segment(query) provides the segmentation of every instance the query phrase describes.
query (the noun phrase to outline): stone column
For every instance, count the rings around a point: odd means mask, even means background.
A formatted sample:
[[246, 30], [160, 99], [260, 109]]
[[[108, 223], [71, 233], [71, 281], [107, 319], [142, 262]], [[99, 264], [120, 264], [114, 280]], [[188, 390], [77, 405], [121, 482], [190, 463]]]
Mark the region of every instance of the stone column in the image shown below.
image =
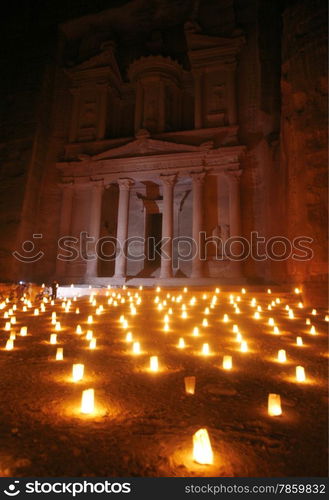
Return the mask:
[[237, 122], [237, 102], [236, 79], [236, 72], [235, 67], [233, 67], [227, 70], [227, 86], [228, 112], [228, 125], [235, 125]]
[[108, 111], [107, 106], [107, 102], [108, 88], [106, 84], [102, 84], [97, 87], [98, 96], [97, 94], [98, 100], [98, 110], [97, 117], [98, 115], [97, 125], [96, 136], [99, 141], [104, 138], [106, 133], [106, 129], [107, 111]]
[[172, 175], [164, 175], [160, 177], [163, 185], [163, 203], [162, 226], [162, 239], [167, 240], [162, 244], [161, 253], [161, 265], [160, 278], [170, 278], [173, 276], [172, 263], [172, 251], [173, 229], [173, 192], [176, 179], [176, 174]]
[[202, 75], [201, 71], [198, 71], [194, 73], [194, 97], [195, 101], [194, 110], [194, 124], [196, 129], [202, 128], [203, 124], [203, 106], [202, 93]]
[[97, 266], [98, 262], [97, 253], [97, 243], [99, 239], [100, 233], [101, 214], [102, 198], [104, 188], [103, 181], [93, 181], [91, 187], [90, 210], [89, 221], [88, 236], [93, 238], [93, 239], [88, 246], [87, 251], [88, 255], [90, 256], [87, 261], [86, 268], [86, 278], [95, 277], [97, 276]]
[[70, 91], [72, 96], [72, 100], [71, 117], [69, 132], [69, 142], [75, 142], [77, 139], [79, 123], [79, 118], [80, 98], [80, 94], [79, 89], [73, 87]]
[[195, 244], [194, 250], [195, 250], [192, 261], [192, 269], [191, 278], [199, 278], [203, 277], [203, 261], [201, 260], [202, 254], [202, 241], [200, 241], [200, 233], [203, 229], [203, 185], [206, 173], [205, 172], [190, 173], [192, 180], [193, 206], [192, 217], [192, 236]]
[[133, 184], [133, 181], [130, 179], [118, 179], [119, 191], [118, 221], [117, 226], [117, 251], [115, 265], [115, 269], [114, 278], [121, 278], [125, 277], [126, 273], [126, 242], [128, 234], [128, 226], [129, 204], [130, 188]]
[[[235, 237], [241, 237], [241, 218], [240, 195], [240, 179], [242, 170], [233, 170], [231, 171], [226, 171], [226, 175], [228, 180], [229, 186], [229, 214], [230, 234], [230, 238]], [[232, 273], [234, 277], [240, 277], [242, 273], [241, 272], [241, 261], [231, 261], [231, 267]], [[241, 244], [235, 244], [237, 245], [232, 244], [231, 249], [233, 254], [237, 254], [241, 252]]]
[[[73, 199], [74, 189], [72, 184], [63, 184], [59, 186], [62, 188], [62, 198], [60, 215], [59, 234], [59, 238], [66, 236], [70, 236], [71, 225], [72, 211], [72, 205]], [[61, 260], [57, 258], [58, 253], [62, 253], [58, 250], [58, 246], [57, 244], [56, 265], [56, 275], [59, 277], [64, 277], [66, 273], [66, 267], [67, 263], [65, 260]]]

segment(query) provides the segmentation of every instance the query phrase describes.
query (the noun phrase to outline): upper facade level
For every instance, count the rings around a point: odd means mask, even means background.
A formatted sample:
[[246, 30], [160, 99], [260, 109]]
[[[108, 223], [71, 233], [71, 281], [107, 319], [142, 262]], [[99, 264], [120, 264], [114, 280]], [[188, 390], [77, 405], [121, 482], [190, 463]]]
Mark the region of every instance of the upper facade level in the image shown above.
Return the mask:
[[[200, 131], [233, 127], [235, 132], [230, 134], [230, 144], [235, 144], [237, 119], [236, 76], [237, 61], [245, 38], [239, 32], [229, 37], [210, 36], [203, 33], [196, 23], [186, 22], [181, 29], [181, 48], [177, 47], [177, 53], [171, 50], [169, 56], [163, 48], [163, 42], [158, 40], [140, 55], [126, 57], [120, 44], [110, 40], [101, 42], [98, 48], [87, 58], [68, 64], [64, 53], [62, 65], [67, 76], [72, 101], [68, 139], [68, 147], [83, 143], [133, 137], [141, 130], [146, 130], [153, 136], [178, 133], [184, 131]], [[213, 135], [202, 135], [209, 140]]]

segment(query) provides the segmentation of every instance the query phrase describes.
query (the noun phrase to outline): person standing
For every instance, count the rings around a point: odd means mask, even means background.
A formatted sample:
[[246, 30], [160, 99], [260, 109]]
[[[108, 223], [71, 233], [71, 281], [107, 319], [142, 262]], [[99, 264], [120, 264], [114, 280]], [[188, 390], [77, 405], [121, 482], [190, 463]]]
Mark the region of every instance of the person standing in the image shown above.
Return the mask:
[[51, 296], [52, 300], [55, 300], [57, 298], [57, 294], [58, 282], [54, 280], [51, 285]]

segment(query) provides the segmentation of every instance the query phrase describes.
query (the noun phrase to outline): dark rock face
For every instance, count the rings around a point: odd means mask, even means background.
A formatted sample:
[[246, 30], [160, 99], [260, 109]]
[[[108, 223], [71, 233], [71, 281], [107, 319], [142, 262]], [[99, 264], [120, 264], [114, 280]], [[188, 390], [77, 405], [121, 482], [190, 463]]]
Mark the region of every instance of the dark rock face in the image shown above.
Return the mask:
[[314, 258], [306, 262], [288, 261], [287, 266], [288, 280], [305, 283], [304, 288], [309, 298], [322, 295], [324, 302], [326, 298], [327, 248], [327, 92], [327, 28], [326, 24], [327, 14], [326, 2], [321, 1], [311, 2], [304, 1], [293, 4], [285, 9], [283, 16], [281, 96], [282, 103], [281, 114], [281, 163], [285, 171], [286, 193], [286, 216], [287, 234], [290, 239], [303, 234], [313, 239], [312, 248], [314, 252]]
[[[327, 47], [326, 2], [319, 0], [313, 1], [233, 0], [200, 2], [191, 0], [154, 2], [149, 0], [111, 2], [112, 8], [106, 10], [108, 3], [100, 0], [88, 8], [71, 1], [70, 11], [61, 6], [46, 15], [40, 11], [40, 18], [44, 19], [31, 39], [27, 35], [32, 32], [25, 17], [19, 30], [22, 34], [21, 42], [16, 44], [12, 32], [8, 37], [8, 51], [0, 60], [8, 70], [1, 84], [1, 131], [0, 152], [1, 168], [0, 199], [1, 207], [0, 280], [20, 279], [46, 280], [55, 273], [56, 239], [58, 235], [61, 194], [58, 187], [59, 175], [55, 163], [69, 154], [66, 146], [69, 141], [71, 98], [67, 74], [68, 69], [97, 55], [104, 44], [115, 41], [117, 62], [126, 90], [126, 96], [130, 96], [128, 69], [134, 59], [147, 56], [169, 57], [180, 64], [185, 72], [190, 70], [184, 25], [210, 36], [223, 37], [244, 35], [245, 42], [238, 56], [237, 73], [237, 119], [239, 143], [247, 146], [241, 179], [242, 233], [247, 239], [252, 230], [267, 238], [280, 234], [290, 239], [300, 236], [306, 236], [313, 239], [314, 258], [305, 262], [290, 259], [283, 262], [248, 260], [244, 265], [244, 274], [251, 282], [304, 283], [305, 297], [324, 297], [323, 290], [327, 272], [326, 225], [327, 217], [326, 195], [327, 135]], [[35, 233], [47, 234], [41, 245], [47, 256], [42, 265], [28, 266], [12, 258], [12, 251]], [[183, 130], [193, 128], [193, 90], [185, 94], [186, 115]], [[107, 124], [107, 140], [133, 135], [132, 125], [123, 126], [121, 134], [113, 134], [116, 126], [115, 122]], [[133, 123], [133, 101], [128, 99], [119, 112]], [[85, 142], [83, 153], [96, 154], [91, 143]], [[56, 24], [60, 24], [59, 35], [55, 34]]]

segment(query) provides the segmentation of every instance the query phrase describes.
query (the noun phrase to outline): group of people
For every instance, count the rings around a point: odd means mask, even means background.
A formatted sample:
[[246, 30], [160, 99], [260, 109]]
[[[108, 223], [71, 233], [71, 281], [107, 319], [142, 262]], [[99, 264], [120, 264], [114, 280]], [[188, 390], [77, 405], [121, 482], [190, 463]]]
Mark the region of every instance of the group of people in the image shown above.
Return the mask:
[[55, 300], [57, 298], [58, 282], [54, 281], [48, 286], [38, 286], [31, 283], [21, 281], [17, 284], [12, 284], [9, 289], [9, 294], [7, 285], [3, 290], [0, 290], [0, 300], [4, 300], [7, 296], [10, 301], [15, 301], [19, 300], [24, 297], [25, 298], [32, 301], [41, 300], [45, 297]]

